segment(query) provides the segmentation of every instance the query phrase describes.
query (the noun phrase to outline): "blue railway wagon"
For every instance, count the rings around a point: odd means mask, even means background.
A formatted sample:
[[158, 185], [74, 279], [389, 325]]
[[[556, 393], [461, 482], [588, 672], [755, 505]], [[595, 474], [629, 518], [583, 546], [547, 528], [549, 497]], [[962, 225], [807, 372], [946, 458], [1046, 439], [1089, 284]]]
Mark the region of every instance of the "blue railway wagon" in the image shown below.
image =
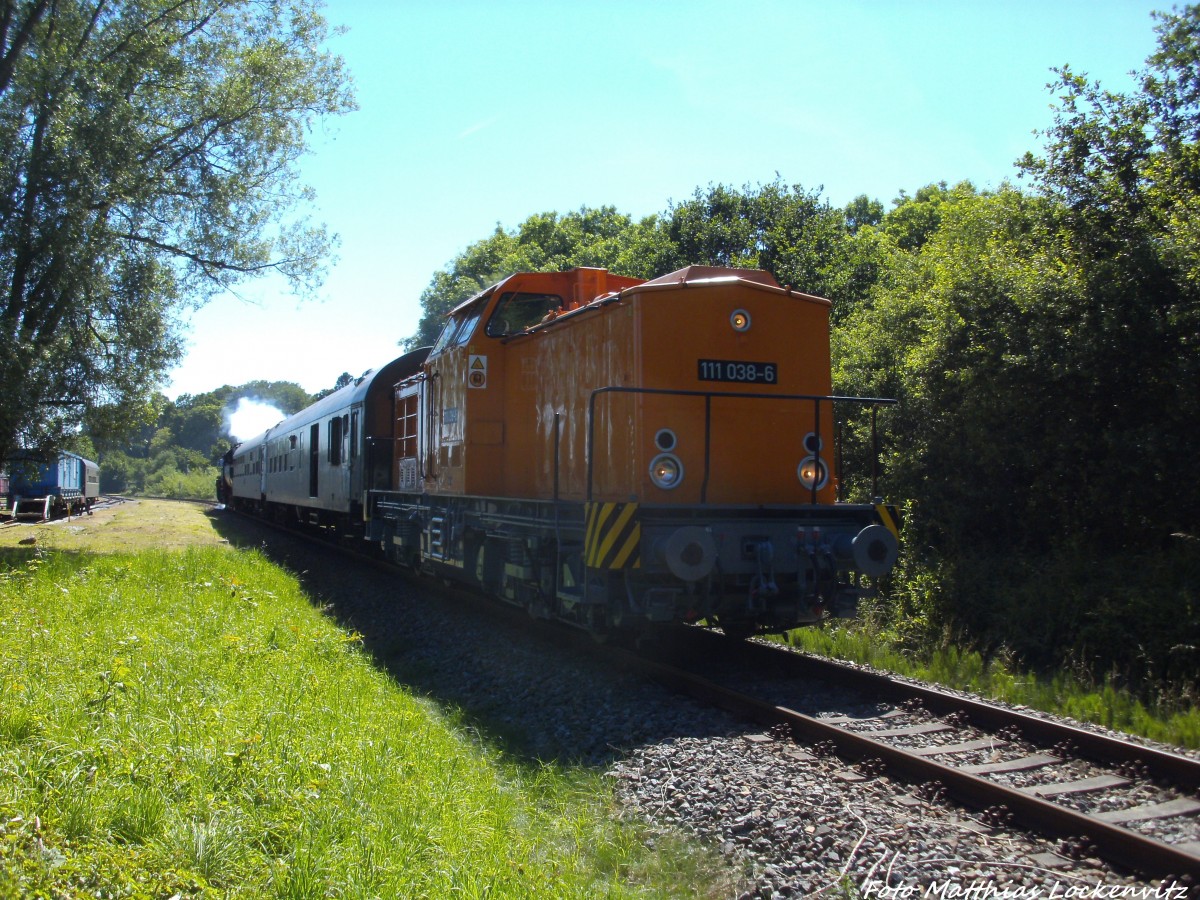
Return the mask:
[[64, 451], [48, 463], [27, 457], [19, 457], [10, 461], [8, 493], [10, 510], [13, 517], [28, 516], [48, 519], [58, 515], [71, 515], [86, 511], [90, 514], [92, 504], [99, 495], [99, 467], [97, 463], [74, 453]]

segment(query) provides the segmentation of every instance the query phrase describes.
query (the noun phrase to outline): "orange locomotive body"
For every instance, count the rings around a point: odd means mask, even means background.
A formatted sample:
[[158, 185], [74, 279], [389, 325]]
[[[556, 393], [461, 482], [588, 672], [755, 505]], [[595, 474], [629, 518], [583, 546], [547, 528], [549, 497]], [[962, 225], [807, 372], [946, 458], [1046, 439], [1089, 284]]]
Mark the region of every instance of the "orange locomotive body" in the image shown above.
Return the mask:
[[366, 497], [367, 535], [399, 562], [461, 580], [543, 615], [596, 630], [641, 629], [657, 623], [704, 620], [737, 634], [782, 629], [852, 612], [864, 586], [861, 576], [880, 577], [894, 565], [898, 547], [894, 511], [880, 503], [840, 504], [834, 454], [834, 405], [888, 402], [831, 396], [828, 301], [781, 287], [764, 271], [691, 267], [645, 282], [596, 269], [514, 274], [455, 308], [419, 372], [395, 385], [392, 485]]

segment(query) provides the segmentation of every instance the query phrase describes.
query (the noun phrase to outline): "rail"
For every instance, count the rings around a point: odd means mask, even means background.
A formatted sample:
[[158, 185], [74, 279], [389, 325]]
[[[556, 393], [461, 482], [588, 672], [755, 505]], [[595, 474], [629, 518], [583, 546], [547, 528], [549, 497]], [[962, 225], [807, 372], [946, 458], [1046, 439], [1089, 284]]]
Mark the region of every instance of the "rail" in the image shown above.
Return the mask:
[[[841, 758], [882, 762], [889, 773], [917, 785], [936, 785], [961, 804], [982, 811], [1000, 811], [1011, 816], [1013, 823], [1052, 837], [1092, 844], [1100, 857], [1151, 877], [1200, 878], [1200, 847], [1193, 844], [1173, 844], [1133, 831], [1113, 819], [1056, 804], [1032, 791], [995, 782], [962, 767], [931, 759], [929, 754], [896, 746], [880, 738], [888, 732], [854, 732], [837, 719], [814, 718], [776, 702], [747, 694], [713, 681], [710, 672], [700, 673], [640, 654], [613, 648], [609, 651], [620, 664], [650, 677], [674, 689], [769, 726], [785, 726], [793, 738], [807, 745], [830, 744]], [[786, 663], [809, 689], [816, 680], [829, 679], [878, 697], [919, 699], [924, 707], [944, 713], [961, 712], [974, 723], [994, 728], [1016, 727], [1026, 740], [1072, 746], [1075, 757], [1108, 763], [1135, 763], [1152, 779], [1164, 781], [1188, 793], [1200, 783], [1200, 761], [927, 687], [908, 683], [834, 662], [766, 648], [754, 643], [742, 645], [755, 672]], [[699, 658], [710, 659], [725, 639], [696, 631], [689, 633], [701, 650]], [[1185, 816], [1195, 805], [1186, 802]]]
[[[712, 402], [714, 398], [813, 402], [812, 432], [820, 434], [821, 404], [845, 403], [871, 406], [872, 477], [871, 497], [878, 496], [878, 472], [879, 444], [876, 417], [877, 407], [897, 404], [896, 399], [829, 395], [756, 393], [724, 391], [706, 391], [615, 386], [608, 386], [591, 391], [588, 405], [586, 457], [587, 461], [586, 500], [593, 500], [596, 403], [599, 395], [618, 394], [651, 395], [704, 398], [704, 471], [700, 494], [700, 503], [706, 502], [710, 477], [712, 414]], [[816, 505], [820, 479], [814, 476], [811, 489], [812, 504]], [[557, 481], [558, 462], [556, 453], [555, 476]], [[834, 456], [839, 452], [839, 447], [834, 447]]]

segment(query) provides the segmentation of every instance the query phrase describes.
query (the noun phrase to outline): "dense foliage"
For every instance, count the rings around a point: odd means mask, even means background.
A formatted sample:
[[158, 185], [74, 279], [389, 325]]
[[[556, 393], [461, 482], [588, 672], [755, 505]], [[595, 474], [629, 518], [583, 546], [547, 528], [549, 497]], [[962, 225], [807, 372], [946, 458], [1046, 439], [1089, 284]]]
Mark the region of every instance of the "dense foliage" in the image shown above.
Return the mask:
[[296, 180], [296, 163], [306, 146], [308, 127], [320, 116], [343, 112], [352, 106], [340, 60], [323, 49], [327, 28], [311, 0], [0, 0], [0, 341], [0, 460], [19, 446], [28, 451], [59, 447], [85, 421], [102, 434], [143, 421], [162, 374], [179, 356], [176, 314], [254, 274], [275, 270], [302, 290], [318, 282], [331, 239], [306, 221], [307, 192]]

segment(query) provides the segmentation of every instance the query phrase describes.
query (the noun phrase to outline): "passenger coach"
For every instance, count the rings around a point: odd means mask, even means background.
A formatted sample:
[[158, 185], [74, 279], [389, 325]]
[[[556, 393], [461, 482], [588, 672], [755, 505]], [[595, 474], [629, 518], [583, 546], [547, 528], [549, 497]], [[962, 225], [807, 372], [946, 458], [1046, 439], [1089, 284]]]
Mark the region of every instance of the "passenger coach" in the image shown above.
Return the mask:
[[394, 383], [417, 372], [428, 353], [428, 348], [404, 355], [379, 369], [371, 370], [348, 385], [237, 446], [225, 455], [223, 477], [227, 502], [235, 507], [265, 513], [280, 522], [301, 522], [361, 532], [364, 499], [367, 490], [391, 487], [390, 470], [392, 463], [392, 396]]

